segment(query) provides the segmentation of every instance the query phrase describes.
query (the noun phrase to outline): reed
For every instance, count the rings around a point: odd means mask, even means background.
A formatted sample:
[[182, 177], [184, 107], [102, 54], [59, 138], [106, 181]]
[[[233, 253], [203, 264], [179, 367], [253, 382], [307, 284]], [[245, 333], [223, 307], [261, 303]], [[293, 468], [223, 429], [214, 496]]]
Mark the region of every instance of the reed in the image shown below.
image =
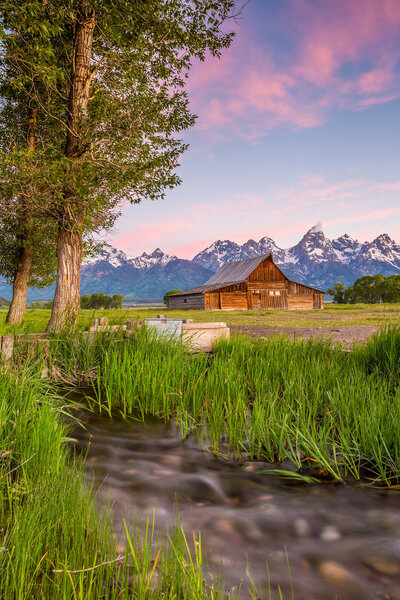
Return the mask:
[[0, 379], [0, 527], [2, 538], [0, 545], [0, 595], [3, 600], [25, 600], [29, 598], [40, 598], [44, 600], [97, 600], [101, 598], [109, 600], [138, 598], [142, 600], [165, 598], [166, 589], [170, 598], [192, 598], [192, 588], [202, 589], [202, 598], [234, 598], [235, 594], [224, 590], [222, 586], [217, 590], [207, 587], [207, 577], [199, 567], [201, 562], [198, 555], [193, 556], [182, 530], [177, 526], [171, 533], [172, 543], [164, 542], [163, 546], [149, 534], [149, 525], [142, 530], [139, 523], [127, 527], [127, 544], [122, 556], [117, 553], [117, 541], [113, 532], [109, 512], [99, 514], [93, 490], [85, 486], [83, 474], [84, 464], [80, 461], [75, 463], [67, 446], [69, 429], [65, 419], [68, 408], [62, 398], [30, 368], [20, 369], [18, 373], [2, 372]]
[[[110, 415], [115, 411], [145, 417], [148, 412], [165, 419], [176, 417], [184, 435], [196, 435], [207, 449], [245, 459], [261, 459], [274, 462], [290, 458], [306, 482], [314, 475], [338, 479], [367, 477], [370, 482], [398, 486], [400, 461], [399, 330], [390, 327], [374, 337], [366, 346], [349, 353], [319, 341], [289, 341], [282, 338], [256, 341], [241, 337], [219, 343], [212, 357], [190, 354], [178, 342], [157, 339], [144, 329], [129, 337], [106, 333], [97, 335], [92, 345], [81, 336], [61, 335], [50, 341], [50, 372], [91, 384], [91, 404]], [[84, 484], [84, 462], [74, 460], [68, 446], [70, 400], [58, 394], [51, 380], [40, 379], [45, 361], [35, 348], [24, 347], [13, 367], [3, 368], [0, 379], [0, 528], [2, 535], [0, 546], [0, 596], [5, 600], [32, 598], [67, 600], [193, 598], [227, 599], [237, 597], [240, 590], [227, 590], [220, 581], [207, 579], [200, 534], [190, 541], [177, 524], [163, 542], [154, 539], [153, 523], [126, 525], [126, 549], [120, 555], [108, 512], [98, 514], [94, 491]]]
[[83, 369], [92, 385], [93, 395], [100, 410], [106, 410], [108, 414], [119, 411], [124, 415], [139, 414], [143, 419], [148, 413], [166, 419], [176, 415], [184, 437], [195, 433], [205, 448], [217, 453], [223, 452], [236, 458], [280, 462], [288, 458], [297, 466], [300, 472], [339, 480], [349, 477], [390, 485], [397, 484], [400, 476], [400, 433], [397, 427], [400, 415], [399, 367], [400, 333], [396, 328], [389, 328], [376, 335], [367, 345], [350, 353], [321, 340], [290, 341], [283, 337], [256, 341], [242, 336], [219, 342], [212, 357], [190, 354], [179, 342], [158, 339], [144, 329], [126, 339], [121, 335], [99, 335], [92, 346], [84, 342], [75, 344], [73, 352], [69, 341], [58, 347], [53, 359], [60, 370]]

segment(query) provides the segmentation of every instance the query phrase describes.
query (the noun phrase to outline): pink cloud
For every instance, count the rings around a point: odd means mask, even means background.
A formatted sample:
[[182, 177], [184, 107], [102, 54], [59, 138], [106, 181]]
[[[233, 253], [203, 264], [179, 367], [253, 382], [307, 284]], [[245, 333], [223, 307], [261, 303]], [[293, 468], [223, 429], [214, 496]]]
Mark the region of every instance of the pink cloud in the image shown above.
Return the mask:
[[206, 238], [204, 239], [200, 239], [194, 242], [170, 247], [168, 249], [168, 253], [176, 255], [183, 258], [192, 258], [202, 250], [213, 243], [215, 240], [215, 238]]
[[141, 239], [150, 242], [154, 238], [163, 234], [169, 233], [180, 230], [191, 230], [195, 227], [190, 223], [183, 220], [175, 220], [170, 222], [152, 226], [148, 226], [125, 237], [117, 239], [113, 239], [112, 242], [119, 248], [127, 248], [131, 243]]
[[372, 186], [372, 190], [374, 191], [383, 192], [400, 192], [400, 181], [395, 182], [379, 183], [377, 184]]
[[358, 213], [354, 215], [347, 215], [339, 218], [331, 219], [326, 221], [326, 226], [334, 226], [344, 224], [356, 223], [373, 221], [395, 215], [400, 213], [400, 207], [393, 208], [386, 208], [378, 209], [364, 213]]
[[[273, 15], [274, 25], [269, 24], [270, 16], [261, 2], [255, 17], [266, 20], [262, 40], [260, 36], [253, 38], [254, 22], [240, 28], [231, 48], [218, 60], [212, 58], [195, 66], [189, 85], [194, 110], [199, 114], [198, 128], [214, 133], [219, 129], [251, 139], [257, 139], [279, 126], [301, 129], [315, 127], [328, 119], [331, 111], [339, 109], [358, 110], [400, 98], [400, 88], [395, 71], [400, 55], [400, 0], [361, 0], [334, 0], [288, 0], [281, 12]], [[290, 50], [275, 46], [268, 38], [272, 27], [275, 34], [289, 35], [293, 46]]]
[[377, 68], [361, 76], [359, 80], [359, 92], [367, 94], [378, 94], [384, 92], [393, 85], [394, 79], [394, 74], [391, 69], [383, 68]]

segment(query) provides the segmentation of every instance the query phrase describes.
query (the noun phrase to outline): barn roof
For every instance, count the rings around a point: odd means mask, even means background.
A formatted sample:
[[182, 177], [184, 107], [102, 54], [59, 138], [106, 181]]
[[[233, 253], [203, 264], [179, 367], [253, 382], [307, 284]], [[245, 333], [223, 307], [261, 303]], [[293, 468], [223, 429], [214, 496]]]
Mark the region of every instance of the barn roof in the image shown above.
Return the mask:
[[172, 296], [181, 296], [212, 291], [221, 287], [237, 284], [243, 282], [265, 258], [270, 255], [266, 254], [257, 257], [228, 263], [224, 264], [205, 284], [188, 290], [172, 294]]
[[[171, 296], [180, 296], [198, 294], [215, 290], [224, 287], [241, 283], [247, 279], [247, 278], [265, 258], [270, 257], [273, 262], [273, 257], [271, 253], [243, 260], [226, 263], [203, 285], [184, 291], [171, 294]], [[300, 284], [302, 285], [323, 293], [322, 291], [307, 285], [308, 284]], [[289, 281], [291, 281], [279, 267], [275, 265]]]
[[224, 264], [204, 285], [219, 284], [229, 285], [229, 283], [236, 283], [243, 282], [255, 269], [269, 254], [265, 254], [254, 258], [252, 258], [228, 263]]

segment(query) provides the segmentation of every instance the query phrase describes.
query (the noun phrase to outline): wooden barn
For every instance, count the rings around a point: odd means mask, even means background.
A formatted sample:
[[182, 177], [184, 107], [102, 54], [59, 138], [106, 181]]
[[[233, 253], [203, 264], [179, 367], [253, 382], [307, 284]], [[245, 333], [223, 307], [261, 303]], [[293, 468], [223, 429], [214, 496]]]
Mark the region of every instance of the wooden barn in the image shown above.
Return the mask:
[[298, 310], [323, 309], [323, 298], [324, 292], [309, 286], [292, 281], [275, 265], [272, 255], [268, 254], [245, 260], [227, 263], [202, 286], [174, 294], [169, 297], [169, 307], [176, 309], [230, 310], [246, 309], [269, 309]]

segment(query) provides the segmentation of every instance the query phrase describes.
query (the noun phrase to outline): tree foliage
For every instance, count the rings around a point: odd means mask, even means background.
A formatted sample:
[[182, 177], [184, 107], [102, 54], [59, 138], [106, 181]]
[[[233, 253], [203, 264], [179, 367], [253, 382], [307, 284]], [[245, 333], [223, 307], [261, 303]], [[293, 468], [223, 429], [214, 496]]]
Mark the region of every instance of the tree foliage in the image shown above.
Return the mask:
[[[7, 86], [16, 96], [21, 93], [26, 105], [39, 112], [39, 128], [43, 125], [43, 136], [38, 131], [38, 149], [26, 162], [25, 149], [10, 150], [5, 157], [9, 172], [17, 173], [15, 181], [23, 183], [27, 168], [33, 161], [35, 168], [29, 168], [29, 183], [39, 193], [27, 195], [25, 200], [30, 212], [54, 219], [58, 228], [58, 279], [50, 326], [69, 311], [71, 317], [79, 308], [79, 270], [82, 257], [82, 235], [112, 225], [118, 213], [118, 207], [125, 202], [138, 203], [144, 198], [163, 199], [166, 190], [180, 183], [176, 170], [182, 153], [188, 147], [178, 135], [194, 123], [195, 117], [190, 110], [186, 88], [187, 79], [193, 60], [204, 60], [207, 53], [217, 57], [231, 42], [233, 34], [225, 31], [221, 25], [234, 14], [235, 0], [86, 0], [3, 0], [0, 9], [0, 32], [7, 70], [4, 75]], [[14, 183], [11, 194], [18, 193]]]
[[112, 297], [103, 293], [95, 293], [91, 295], [85, 295], [81, 296], [80, 305], [82, 309], [122, 309], [125, 296], [118, 294], [114, 294]]
[[333, 296], [334, 303], [344, 303], [348, 304], [361, 303], [393, 303], [400, 302], [400, 275], [394, 275], [386, 277], [380, 274], [373, 276], [365, 276], [358, 279], [350, 286], [346, 289], [342, 283], [337, 283], [331, 288], [327, 290], [327, 293]]
[[175, 293], [181, 292], [184, 290], [178, 289], [173, 289], [166, 292], [163, 298], [163, 302], [165, 306], [169, 307], [169, 296]]

